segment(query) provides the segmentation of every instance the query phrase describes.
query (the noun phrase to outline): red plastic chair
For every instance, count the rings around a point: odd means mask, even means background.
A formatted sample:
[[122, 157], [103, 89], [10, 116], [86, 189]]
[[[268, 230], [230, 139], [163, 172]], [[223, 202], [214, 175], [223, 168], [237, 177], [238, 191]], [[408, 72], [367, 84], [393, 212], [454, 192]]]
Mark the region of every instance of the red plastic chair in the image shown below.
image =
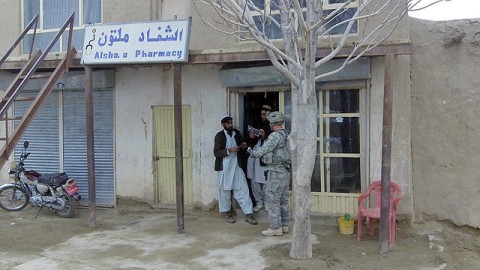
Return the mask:
[[[358, 201], [358, 211], [357, 234], [357, 238], [359, 242], [362, 234], [362, 225], [364, 217], [368, 217], [368, 223], [370, 235], [373, 235], [375, 222], [375, 219], [380, 219], [381, 197], [381, 190], [382, 188], [381, 181], [376, 181], [371, 183], [364, 194], [360, 195]], [[396, 237], [396, 207], [398, 203], [403, 196], [402, 192], [399, 186], [395, 182], [390, 182], [390, 214], [389, 218], [390, 228], [390, 245], [394, 244]], [[370, 208], [364, 208], [364, 199], [370, 197], [373, 190], [375, 197], [375, 202], [374, 207]]]

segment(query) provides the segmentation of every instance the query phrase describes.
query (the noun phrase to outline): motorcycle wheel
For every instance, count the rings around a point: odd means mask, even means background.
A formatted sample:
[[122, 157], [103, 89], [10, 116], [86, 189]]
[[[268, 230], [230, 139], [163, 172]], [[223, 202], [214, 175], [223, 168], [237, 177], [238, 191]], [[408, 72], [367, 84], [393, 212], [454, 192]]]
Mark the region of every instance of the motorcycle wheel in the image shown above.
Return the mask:
[[65, 207], [64, 208], [59, 210], [55, 210], [56, 214], [61, 217], [64, 218], [70, 218], [74, 216], [76, 208], [76, 202], [73, 197], [68, 195], [68, 194], [65, 193], [60, 196], [60, 197], [64, 202], [65, 203]]
[[29, 204], [30, 196], [22, 187], [10, 185], [5, 187], [0, 188], [0, 207], [5, 210], [10, 211], [19, 211], [25, 208]]

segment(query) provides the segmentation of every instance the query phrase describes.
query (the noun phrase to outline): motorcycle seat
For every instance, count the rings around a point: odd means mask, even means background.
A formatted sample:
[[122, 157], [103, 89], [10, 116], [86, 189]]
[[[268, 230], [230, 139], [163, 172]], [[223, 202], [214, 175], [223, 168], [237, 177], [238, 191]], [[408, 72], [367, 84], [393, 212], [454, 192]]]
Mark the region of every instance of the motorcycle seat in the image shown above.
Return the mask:
[[68, 177], [66, 173], [64, 172], [62, 173], [48, 174], [44, 174], [38, 177], [37, 179], [39, 183], [57, 187], [65, 183], [68, 179]]
[[30, 175], [38, 178], [39, 177], [42, 175], [38, 172], [34, 170], [25, 170], [25, 174], [28, 175]]

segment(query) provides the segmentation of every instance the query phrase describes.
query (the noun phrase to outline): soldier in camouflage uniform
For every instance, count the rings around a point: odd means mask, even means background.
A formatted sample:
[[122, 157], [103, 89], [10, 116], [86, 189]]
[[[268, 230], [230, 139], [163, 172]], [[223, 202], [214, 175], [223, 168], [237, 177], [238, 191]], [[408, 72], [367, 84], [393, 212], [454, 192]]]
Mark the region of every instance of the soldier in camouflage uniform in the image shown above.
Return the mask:
[[266, 236], [281, 236], [285, 233], [288, 233], [289, 211], [288, 203], [290, 176], [289, 168], [290, 158], [290, 154], [287, 148], [287, 141], [288, 133], [284, 130], [283, 125], [285, 121], [284, 115], [279, 112], [271, 112], [267, 117], [272, 128], [272, 132], [262, 146], [256, 150], [247, 149], [251, 156], [256, 158], [261, 157], [263, 162], [266, 163], [267, 175], [267, 179], [265, 188], [266, 202], [265, 206], [269, 215], [270, 227], [261, 233]]

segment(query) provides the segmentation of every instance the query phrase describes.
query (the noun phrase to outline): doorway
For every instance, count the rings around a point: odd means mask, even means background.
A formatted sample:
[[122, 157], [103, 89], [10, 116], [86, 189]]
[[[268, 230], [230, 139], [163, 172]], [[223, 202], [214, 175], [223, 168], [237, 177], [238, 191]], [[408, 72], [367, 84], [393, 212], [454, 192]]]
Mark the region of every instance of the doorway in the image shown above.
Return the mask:
[[267, 105], [271, 106], [273, 112], [279, 110], [279, 92], [246, 92], [244, 98], [244, 113], [243, 117], [244, 121], [241, 127], [242, 135], [248, 136], [248, 124], [256, 128], [260, 127], [260, 112], [262, 105]]

